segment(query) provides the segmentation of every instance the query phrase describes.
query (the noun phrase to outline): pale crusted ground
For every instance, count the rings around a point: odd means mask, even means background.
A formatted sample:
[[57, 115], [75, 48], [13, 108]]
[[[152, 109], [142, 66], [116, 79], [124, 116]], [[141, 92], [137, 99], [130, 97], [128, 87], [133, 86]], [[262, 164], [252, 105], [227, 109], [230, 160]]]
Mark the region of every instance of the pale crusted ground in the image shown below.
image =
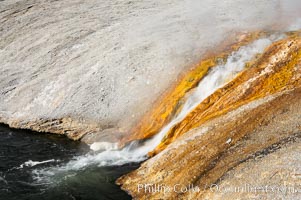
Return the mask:
[[176, 78], [178, 74], [200, 58], [204, 52], [222, 40], [231, 32], [284, 26], [296, 16], [298, 9], [298, 1], [229, 1], [196, 1], [192, 0], [180, 1], [129, 1], [122, 0], [114, 1], [92, 0], [86, 1], [76, 0], [53, 1], [49, 0], [5, 0], [0, 2], [0, 116], [4, 122], [18, 120], [25, 121], [38, 119], [58, 119], [68, 117], [72, 119], [97, 123], [100, 128], [121, 128], [120, 132], [126, 130], [148, 110], [153, 102]]
[[271, 153], [265, 156], [262, 154], [239, 165], [222, 177], [222, 180], [212, 186], [203, 199], [213, 200], [216, 199], [228, 199], [230, 200], [237, 199], [287, 199], [293, 200], [301, 198], [301, 165], [300, 167], [301, 159], [300, 155], [301, 153], [301, 142], [300, 138], [301, 134], [298, 134], [297, 138], [293, 136], [287, 144], [283, 145], [276, 145], [270, 149]]

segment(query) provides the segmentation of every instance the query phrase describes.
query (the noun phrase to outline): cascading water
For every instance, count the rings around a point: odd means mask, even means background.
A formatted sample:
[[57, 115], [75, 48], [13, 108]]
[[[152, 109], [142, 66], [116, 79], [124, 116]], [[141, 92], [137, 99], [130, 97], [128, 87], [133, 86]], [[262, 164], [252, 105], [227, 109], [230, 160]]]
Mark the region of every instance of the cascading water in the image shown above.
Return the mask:
[[189, 113], [208, 96], [231, 80], [240, 72], [244, 69], [246, 63], [254, 58], [257, 54], [262, 53], [264, 49], [274, 41], [279, 39], [283, 36], [272, 36], [269, 38], [259, 39], [248, 45], [242, 47], [237, 51], [232, 53], [227, 59], [226, 63], [218, 65], [211, 69], [208, 73], [199, 83], [197, 87], [187, 98], [180, 112], [157, 134], [148, 140], [142, 141], [133, 141], [122, 149], [118, 149], [117, 143], [97, 142], [91, 145], [90, 148], [95, 151], [82, 156], [78, 156], [64, 166], [45, 169], [37, 171], [33, 171], [38, 179], [45, 177], [57, 175], [74, 170], [79, 170], [92, 165], [103, 166], [111, 166], [122, 165], [128, 163], [139, 162], [147, 159], [147, 154], [158, 146], [162, 139], [170, 129], [183, 120], [188, 113]]

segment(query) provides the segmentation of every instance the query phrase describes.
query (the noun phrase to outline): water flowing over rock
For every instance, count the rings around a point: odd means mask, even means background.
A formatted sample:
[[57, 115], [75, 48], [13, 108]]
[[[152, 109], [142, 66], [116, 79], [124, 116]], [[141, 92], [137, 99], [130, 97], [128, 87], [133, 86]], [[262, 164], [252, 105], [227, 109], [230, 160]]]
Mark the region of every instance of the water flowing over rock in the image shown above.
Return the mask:
[[[254, 194], [248, 192], [224, 194], [220, 189], [235, 185], [239, 187], [246, 182], [263, 185], [274, 184], [299, 184], [300, 167], [301, 117], [301, 3], [297, 0], [261, 1], [235, 1], [187, 0], [183, 1], [165, 0], [144, 1], [64, 0], [0, 0], [0, 123], [5, 123], [11, 127], [65, 135], [69, 138], [91, 144], [90, 148], [96, 151], [76, 157], [65, 165], [35, 171], [42, 179], [44, 174], [51, 175], [72, 170], [81, 170], [90, 165], [101, 166], [122, 165], [131, 162], [146, 161], [139, 168], [119, 178], [116, 183], [136, 199], [215, 199], [254, 198]], [[20, 166], [35, 165], [51, 162], [56, 160], [30, 161]], [[255, 194], [256, 198], [279, 198], [278, 194]], [[289, 198], [300, 198], [300, 194], [292, 193]], [[257, 179], [251, 177], [256, 173]], [[284, 180], [283, 175], [290, 176]]]
[[[172, 129], [155, 151], [158, 153], [169, 141], [173, 141], [165, 150], [147, 161], [138, 169], [120, 178], [117, 182], [135, 198], [140, 199], [204, 199], [218, 194], [212, 192], [211, 184], [216, 184], [223, 179], [227, 172], [236, 167], [241, 163], [256, 156], [268, 154], [280, 147], [300, 137], [301, 89], [301, 38], [298, 34], [274, 43], [245, 70], [233, 80], [210, 96], [200, 104], [182, 121]], [[172, 187], [176, 185], [187, 188], [192, 185], [202, 190], [195, 193], [193, 189], [182, 191], [155, 192], [154, 187], [161, 186]], [[254, 171], [263, 174], [269, 171], [270, 166], [267, 164], [259, 169], [262, 171]], [[258, 184], [269, 184], [265, 179], [259, 179]], [[289, 154], [299, 155], [290, 147]], [[278, 185], [286, 180], [278, 179]], [[277, 163], [277, 160], [271, 159], [271, 163]], [[228, 197], [233, 199], [234, 193]], [[236, 180], [230, 179], [230, 184]], [[246, 174], [247, 179], [252, 175]], [[296, 184], [293, 180], [289, 184]], [[139, 191], [137, 186], [142, 186]], [[253, 195], [246, 191], [247, 195]]]

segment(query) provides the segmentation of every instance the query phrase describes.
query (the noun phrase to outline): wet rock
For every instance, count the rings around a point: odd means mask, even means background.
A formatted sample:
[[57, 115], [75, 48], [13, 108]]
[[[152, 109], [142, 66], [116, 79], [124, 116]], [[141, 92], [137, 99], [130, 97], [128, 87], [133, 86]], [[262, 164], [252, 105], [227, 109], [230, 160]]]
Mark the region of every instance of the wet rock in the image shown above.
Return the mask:
[[[123, 189], [127, 191], [136, 199], [203, 199], [210, 190], [211, 184], [219, 184], [222, 179], [227, 172], [247, 160], [259, 155], [268, 155], [275, 150], [274, 145], [289, 142], [289, 137], [300, 137], [300, 127], [298, 121], [301, 111], [301, 87], [288, 92], [284, 92], [249, 103], [249, 104], [220, 117], [207, 122], [197, 128], [186, 133], [181, 136], [171, 144], [163, 151], [147, 161], [138, 169], [120, 178], [117, 182]], [[144, 185], [149, 184], [164, 185], [172, 187], [178, 184], [184, 187], [187, 187], [192, 184], [197, 187], [202, 189], [198, 192], [189, 191], [185, 192], [170, 191], [165, 193], [161, 192], [150, 192], [147, 190], [138, 190], [138, 185]], [[268, 161], [264, 167], [251, 169], [255, 173], [263, 173], [271, 168]], [[230, 135], [233, 141], [229, 144], [225, 143]], [[283, 108], [288, 108], [290, 111], [285, 114], [282, 113]], [[266, 126], [260, 126], [258, 122], [268, 122]], [[280, 184], [286, 179], [281, 179], [276, 183]], [[254, 174], [249, 174], [250, 179]], [[248, 173], [244, 175], [248, 178]], [[264, 149], [272, 149], [269, 151]], [[163, 175], [168, 173], [168, 176]]]
[[[210, 198], [210, 185], [222, 183], [226, 173], [249, 159], [264, 157], [277, 151], [283, 144], [290, 143], [300, 136], [300, 128], [299, 121], [301, 110], [301, 84], [300, 80], [301, 46], [301, 37], [297, 35], [272, 44], [254, 63], [236, 78], [210, 96], [187, 116], [176, 128], [172, 129], [173, 133], [169, 143], [162, 143], [156, 151], [157, 155], [142, 164], [140, 168], [120, 178], [117, 183], [136, 199], [199, 199]], [[138, 190], [138, 186], [144, 186], [148, 184], [161, 185], [173, 187], [177, 185], [187, 189], [191, 184], [202, 190], [194, 193], [192, 187], [186, 191], [154, 192], [150, 190]], [[269, 168], [268, 161], [265, 165], [257, 169], [253, 169], [254, 173], [268, 173]], [[274, 180], [279, 184], [287, 179]], [[261, 178], [259, 183], [266, 183]], [[248, 180], [248, 174], [244, 174]], [[220, 194], [212, 194], [220, 197]], [[271, 161], [277, 163], [276, 159]]]
[[152, 154], [157, 153], [165, 148], [171, 142], [184, 133], [196, 127], [209, 120], [239, 107], [249, 102], [280, 91], [292, 89], [301, 84], [300, 78], [299, 77], [301, 72], [300, 68], [301, 58], [301, 40], [300, 36], [296, 36], [276, 42], [272, 45], [259, 57], [249, 67], [233, 80], [223, 87], [219, 89], [200, 104], [183, 120], [172, 129], [168, 133], [165, 140], [154, 150]]

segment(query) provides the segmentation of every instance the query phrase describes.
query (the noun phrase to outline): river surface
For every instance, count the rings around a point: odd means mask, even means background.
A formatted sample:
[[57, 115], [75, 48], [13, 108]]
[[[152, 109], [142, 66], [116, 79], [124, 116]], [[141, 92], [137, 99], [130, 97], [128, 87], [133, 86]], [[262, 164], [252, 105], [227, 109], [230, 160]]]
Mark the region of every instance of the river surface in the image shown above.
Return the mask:
[[58, 167], [64, 165], [76, 157], [87, 153], [89, 149], [87, 146], [79, 142], [71, 141], [63, 136], [48, 134], [42, 134], [29, 131], [11, 129], [4, 125], [0, 125], [0, 200], [23, 200], [58, 199], [62, 200], [69, 199], [94, 200], [119, 199], [131, 199], [127, 194], [114, 184], [115, 180], [122, 175], [138, 167], [138, 164], [129, 164], [121, 166], [102, 167], [90, 166], [81, 170], [67, 172], [57, 176], [47, 181], [39, 181], [35, 172], [49, 168]]

